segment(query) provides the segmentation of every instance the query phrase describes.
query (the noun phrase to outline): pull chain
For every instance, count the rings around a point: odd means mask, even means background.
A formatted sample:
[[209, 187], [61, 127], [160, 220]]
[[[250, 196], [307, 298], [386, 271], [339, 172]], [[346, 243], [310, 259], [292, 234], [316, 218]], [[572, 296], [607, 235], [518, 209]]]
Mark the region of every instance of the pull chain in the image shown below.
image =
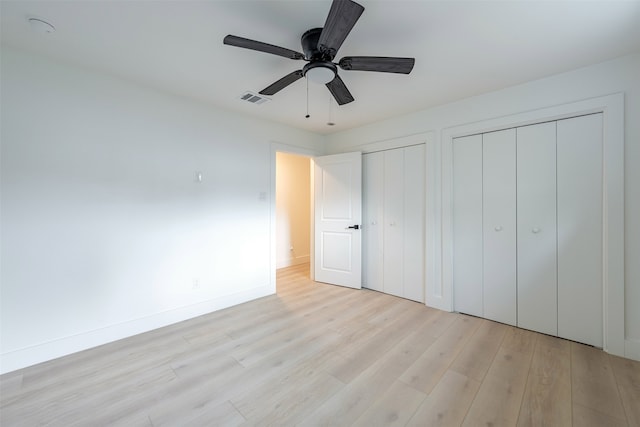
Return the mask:
[[333, 96], [329, 95], [329, 119], [327, 123], [328, 126], [334, 126], [335, 124], [333, 120], [332, 119], [332, 97]]
[[309, 112], [309, 81], [308, 79], [304, 79], [306, 80], [306, 114], [305, 118], [307, 118], [308, 119], [310, 117]]

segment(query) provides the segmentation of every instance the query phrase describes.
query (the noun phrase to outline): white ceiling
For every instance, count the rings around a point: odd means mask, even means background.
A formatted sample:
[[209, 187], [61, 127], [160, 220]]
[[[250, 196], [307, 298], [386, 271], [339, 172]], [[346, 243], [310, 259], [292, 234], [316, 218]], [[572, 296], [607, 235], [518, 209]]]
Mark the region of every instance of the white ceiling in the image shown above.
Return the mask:
[[[326, 87], [309, 84], [311, 118], [306, 119], [306, 80], [300, 80], [272, 97], [270, 102], [257, 106], [238, 100], [246, 90], [257, 92], [290, 72], [301, 68], [304, 62], [223, 45], [224, 35], [232, 34], [300, 51], [300, 37], [307, 29], [323, 26], [331, 0], [193, 1], [11, 1], [1, 0], [1, 43], [115, 75], [176, 94], [198, 99], [218, 107], [325, 134], [408, 113], [640, 51], [640, 1], [386, 1], [358, 0], [366, 9], [336, 57], [359, 55], [416, 57], [416, 66], [410, 75], [347, 71], [339, 72], [356, 100], [342, 107], [330, 102], [330, 95]], [[31, 16], [45, 19], [56, 27], [56, 33], [47, 35], [31, 31], [26, 19]], [[330, 117], [337, 125], [327, 126]]]

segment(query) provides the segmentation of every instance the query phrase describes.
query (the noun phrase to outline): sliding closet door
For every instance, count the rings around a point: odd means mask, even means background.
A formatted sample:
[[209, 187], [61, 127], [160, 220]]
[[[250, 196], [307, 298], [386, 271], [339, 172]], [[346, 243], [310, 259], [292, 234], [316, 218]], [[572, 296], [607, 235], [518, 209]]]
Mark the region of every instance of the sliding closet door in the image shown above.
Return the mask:
[[483, 134], [483, 270], [484, 318], [516, 326], [516, 195], [516, 129], [510, 129]]
[[483, 261], [482, 200], [483, 196], [482, 175], [482, 135], [474, 135], [454, 139], [453, 144], [453, 271], [454, 306], [455, 311], [483, 317]]
[[517, 128], [517, 284], [517, 302], [518, 326], [528, 329], [552, 335], [557, 335], [557, 246], [556, 211], [556, 122], [552, 122]]
[[558, 336], [600, 347], [603, 347], [602, 313], [602, 113], [557, 121], [557, 157], [558, 173], [557, 177], [558, 205]]
[[384, 183], [384, 245], [385, 249], [383, 267], [384, 292], [398, 296], [403, 297], [404, 265], [404, 237], [403, 233], [404, 221], [404, 159], [403, 150], [397, 149], [384, 152], [384, 172], [385, 176]]
[[384, 159], [382, 151], [363, 155], [363, 220], [362, 224], [363, 250], [363, 287], [383, 292], [383, 234], [382, 230], [383, 220]]
[[410, 147], [404, 148], [404, 219], [403, 223], [404, 241], [404, 257], [403, 261], [404, 275], [404, 282], [403, 297], [416, 301], [424, 302], [424, 268], [425, 260], [424, 256], [425, 192], [425, 176], [424, 172], [425, 158], [425, 145], [417, 145]]

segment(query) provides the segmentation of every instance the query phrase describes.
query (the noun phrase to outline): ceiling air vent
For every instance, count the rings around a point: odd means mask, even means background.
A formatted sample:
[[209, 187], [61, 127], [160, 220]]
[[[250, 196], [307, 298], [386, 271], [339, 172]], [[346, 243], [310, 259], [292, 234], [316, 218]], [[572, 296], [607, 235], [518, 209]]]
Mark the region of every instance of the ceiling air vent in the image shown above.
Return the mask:
[[256, 94], [252, 92], [245, 92], [240, 98], [241, 100], [246, 101], [250, 103], [258, 105], [266, 102], [270, 100], [269, 99], [265, 97]]

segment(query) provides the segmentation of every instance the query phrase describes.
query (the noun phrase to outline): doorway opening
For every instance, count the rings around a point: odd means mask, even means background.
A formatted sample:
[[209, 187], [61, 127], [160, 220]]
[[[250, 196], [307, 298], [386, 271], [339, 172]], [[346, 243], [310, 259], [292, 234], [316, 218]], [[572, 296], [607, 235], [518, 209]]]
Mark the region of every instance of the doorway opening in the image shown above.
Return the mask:
[[275, 188], [276, 214], [276, 292], [280, 293], [283, 287], [290, 288], [300, 279], [310, 279], [311, 232], [311, 157], [283, 152], [276, 152], [276, 184]]

